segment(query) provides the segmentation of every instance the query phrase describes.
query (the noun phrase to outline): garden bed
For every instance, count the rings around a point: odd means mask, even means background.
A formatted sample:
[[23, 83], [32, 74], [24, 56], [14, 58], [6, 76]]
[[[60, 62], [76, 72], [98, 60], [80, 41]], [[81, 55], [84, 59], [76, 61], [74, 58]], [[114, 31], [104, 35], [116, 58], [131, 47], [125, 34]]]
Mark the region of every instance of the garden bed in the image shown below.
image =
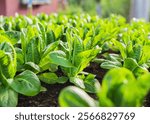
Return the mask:
[[97, 16], [91, 16], [86, 14], [74, 15], [68, 15], [54, 14], [50, 15], [40, 14], [36, 16], [28, 15], [30, 16], [17, 15], [14, 17], [6, 17], [0, 16], [0, 106], [35, 106], [40, 107], [51, 106], [74, 107], [128, 107], [149, 106], [150, 78], [149, 69], [150, 71], [150, 23], [134, 19], [127, 23], [124, 17], [114, 15], [104, 19]]
[[[19, 97], [18, 107], [59, 107], [58, 98], [61, 91], [62, 90], [66, 87], [71, 85], [73, 85], [68, 82], [68, 83], [62, 85], [62, 84], [49, 85], [44, 83], [41, 84], [47, 89], [47, 91], [39, 93], [38, 95], [33, 97], [29, 97], [21, 95]], [[95, 74], [97, 79], [99, 79], [99, 82], [101, 82], [103, 78], [107, 71], [101, 68], [100, 68], [98, 64], [92, 63], [91, 66], [90, 66], [86, 69], [85, 70], [85, 71]], [[149, 92], [144, 101], [144, 102], [143, 106], [148, 107], [150, 107], [150, 94]], [[98, 99], [96, 95], [94, 94], [89, 94], [92, 98], [97, 99]], [[58, 72], [61, 73], [63, 72]]]
[[[59, 107], [58, 98], [60, 93], [62, 89], [68, 86], [71, 86], [74, 85], [68, 82], [67, 83], [62, 85], [63, 84], [58, 84], [50, 85], [43, 83], [42, 82], [42, 86], [44, 86], [47, 90], [47, 91], [39, 93], [38, 95], [33, 97], [29, 97], [21, 95], [19, 97], [18, 107]], [[106, 70], [100, 68], [98, 64], [92, 63], [91, 66], [90, 66], [86, 69], [85, 70], [85, 71], [95, 74], [97, 79], [99, 79], [101, 83], [104, 74], [105, 76]], [[96, 95], [95, 94], [91, 94], [89, 93], [90, 96], [96, 99], [98, 99]], [[57, 73], [59, 73], [60, 76], [62, 73], [61, 71]], [[102, 73], [99, 73], [100, 72]]]
[[39, 93], [38, 95], [33, 97], [29, 97], [21, 95], [19, 97], [18, 107], [57, 107], [59, 106], [58, 101], [58, 97], [61, 90], [67, 86], [69, 86], [68, 84], [62, 85], [58, 84], [52, 85], [44, 84], [46, 85], [42, 85], [46, 87], [47, 91]]
[[[44, 84], [46, 85], [44, 85], [47, 89], [47, 91], [46, 92], [42, 92], [38, 94], [39, 95], [33, 97], [29, 97], [21, 95], [19, 97], [18, 107], [59, 107], [58, 99], [59, 93], [60, 95], [61, 90], [67, 86], [69, 86], [69, 84], [62, 85], [56, 84], [51, 86], [51, 85]], [[150, 93], [146, 96], [143, 106], [146, 107], [150, 107]], [[96, 99], [97, 99], [96, 95], [92, 94], [90, 94], [90, 96]]]

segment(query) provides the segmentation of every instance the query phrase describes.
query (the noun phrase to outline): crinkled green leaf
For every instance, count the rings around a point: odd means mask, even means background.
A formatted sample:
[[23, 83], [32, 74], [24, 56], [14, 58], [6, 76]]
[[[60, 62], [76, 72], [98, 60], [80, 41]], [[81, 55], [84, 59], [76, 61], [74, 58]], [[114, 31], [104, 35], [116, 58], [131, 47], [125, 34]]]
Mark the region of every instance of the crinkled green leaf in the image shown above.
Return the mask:
[[0, 60], [0, 68], [3, 74], [6, 78], [13, 78], [16, 72], [16, 52], [13, 46], [8, 42], [1, 42], [0, 45], [0, 52], [1, 50], [0, 55], [1, 53]]
[[46, 34], [47, 38], [47, 45], [53, 42], [55, 42], [56, 39], [55, 36], [54, 32], [51, 30], [49, 32], [48, 30]]
[[124, 65], [122, 66], [132, 71], [135, 71], [133, 70], [139, 66], [135, 59], [131, 58], [128, 58], [124, 60]]
[[21, 71], [24, 67], [23, 68], [24, 62], [24, 56], [22, 51], [23, 50], [19, 48], [15, 48], [17, 57], [17, 71]]
[[60, 41], [56, 41], [58, 42], [54, 42], [48, 45], [45, 49], [43, 54], [41, 58], [43, 59], [45, 57], [52, 51], [54, 51], [55, 48], [58, 47]]
[[18, 43], [20, 39], [20, 32], [16, 31], [6, 31], [4, 35], [8, 37], [9, 40], [10, 38], [12, 45], [13, 43], [13, 45]]
[[38, 64], [40, 60], [40, 54], [38, 48], [38, 39], [36, 38], [32, 39], [31, 40], [27, 45], [26, 50], [26, 56], [27, 54], [26, 58], [27, 60], [25, 61], [30, 62], [35, 62], [33, 63]]
[[139, 62], [140, 65], [145, 63], [146, 62], [150, 59], [150, 46], [146, 45], [145, 47], [144, 45], [142, 51], [143, 49], [143, 53], [140, 61]]

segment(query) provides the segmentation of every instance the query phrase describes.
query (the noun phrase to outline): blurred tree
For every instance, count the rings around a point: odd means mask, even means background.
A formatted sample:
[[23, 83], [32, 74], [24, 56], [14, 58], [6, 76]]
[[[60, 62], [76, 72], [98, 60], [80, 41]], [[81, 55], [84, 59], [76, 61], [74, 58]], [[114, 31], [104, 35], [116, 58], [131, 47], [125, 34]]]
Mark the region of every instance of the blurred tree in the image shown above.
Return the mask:
[[[66, 13], [64, 14], [70, 14], [79, 13], [83, 12], [81, 6], [81, 0], [66, 0], [67, 2], [67, 7], [66, 5], [65, 9], [60, 9], [63, 7], [59, 7], [59, 13], [64, 13], [62, 14]], [[62, 0], [58, 0], [61, 1], [62, 3]]]
[[71, 12], [75, 13], [76, 11], [78, 12], [81, 11], [79, 12], [84, 12], [94, 15], [92, 14], [96, 14], [96, 1], [101, 1], [99, 0], [68, 0], [69, 5], [68, 9], [68, 13], [69, 12], [73, 13]]
[[129, 14], [130, 10], [129, 12], [130, 8], [130, 0], [101, 0], [102, 14], [103, 17], [107, 17], [111, 15], [110, 14], [114, 13], [115, 14], [119, 14], [127, 18], [128, 20], [129, 18]]
[[96, 0], [81, 0], [81, 6], [83, 10], [84, 11], [89, 13], [90, 14], [96, 14]]
[[82, 0], [68, 0], [68, 3], [74, 5], [72, 4], [76, 5], [80, 5]]

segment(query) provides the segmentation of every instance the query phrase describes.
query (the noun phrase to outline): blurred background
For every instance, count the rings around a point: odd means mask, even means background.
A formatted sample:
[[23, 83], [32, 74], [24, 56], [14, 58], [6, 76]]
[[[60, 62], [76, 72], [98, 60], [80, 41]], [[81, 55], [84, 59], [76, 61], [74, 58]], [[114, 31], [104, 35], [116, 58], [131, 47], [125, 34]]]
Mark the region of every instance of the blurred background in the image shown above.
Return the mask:
[[129, 20], [134, 17], [137, 18], [143, 18], [149, 21], [150, 15], [150, 8], [149, 10], [150, 4], [150, 0], [0, 0], [0, 15], [11, 16], [15, 15], [15, 13], [24, 14], [32, 13], [33, 14], [42, 13], [46, 13], [48, 14], [53, 12], [57, 12], [65, 14], [83, 13], [87, 13], [91, 15], [98, 15], [101, 17], [107, 17], [111, 15], [112, 14], [118, 14], [123, 16], [128, 20]]

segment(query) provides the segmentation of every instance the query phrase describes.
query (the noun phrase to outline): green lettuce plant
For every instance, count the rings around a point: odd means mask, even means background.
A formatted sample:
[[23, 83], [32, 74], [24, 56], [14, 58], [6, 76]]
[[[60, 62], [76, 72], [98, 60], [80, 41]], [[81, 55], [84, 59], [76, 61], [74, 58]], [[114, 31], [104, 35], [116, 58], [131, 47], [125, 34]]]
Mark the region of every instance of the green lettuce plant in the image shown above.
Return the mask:
[[15, 49], [11, 43], [11, 41], [3, 36], [0, 36], [0, 106], [16, 106], [18, 102], [18, 93], [28, 96], [34, 96], [38, 94], [40, 92], [41, 88], [40, 82], [38, 78], [35, 73], [31, 72], [33, 71], [26, 70], [16, 76], [17, 66], [16, 57], [16, 53]]
[[[82, 73], [83, 70], [88, 66], [89, 66], [91, 60], [95, 58], [98, 53], [100, 53], [101, 48], [97, 47], [95, 43], [95, 46], [93, 46], [93, 42], [94, 43], [90, 37], [86, 38], [88, 39], [83, 40], [78, 36], [76, 31], [75, 29], [71, 30], [68, 29], [66, 32], [66, 42], [62, 42], [60, 43], [62, 48], [62, 50], [58, 50], [54, 51], [49, 54], [49, 61], [54, 64], [61, 66], [61, 68], [64, 73], [69, 79], [69, 81], [82, 88], [90, 92], [96, 92], [93, 90], [91, 90], [87, 87], [85, 87], [90, 85], [88, 85], [89, 83], [88, 79], [92, 81], [91, 83], [91, 88], [94, 89], [95, 85], [95, 83], [99, 83], [98, 82], [95, 78], [95, 76], [90, 76], [92, 75], [87, 74], [87, 76]], [[84, 83], [88, 83], [87, 85]], [[83, 81], [86, 80], [85, 82]]]

